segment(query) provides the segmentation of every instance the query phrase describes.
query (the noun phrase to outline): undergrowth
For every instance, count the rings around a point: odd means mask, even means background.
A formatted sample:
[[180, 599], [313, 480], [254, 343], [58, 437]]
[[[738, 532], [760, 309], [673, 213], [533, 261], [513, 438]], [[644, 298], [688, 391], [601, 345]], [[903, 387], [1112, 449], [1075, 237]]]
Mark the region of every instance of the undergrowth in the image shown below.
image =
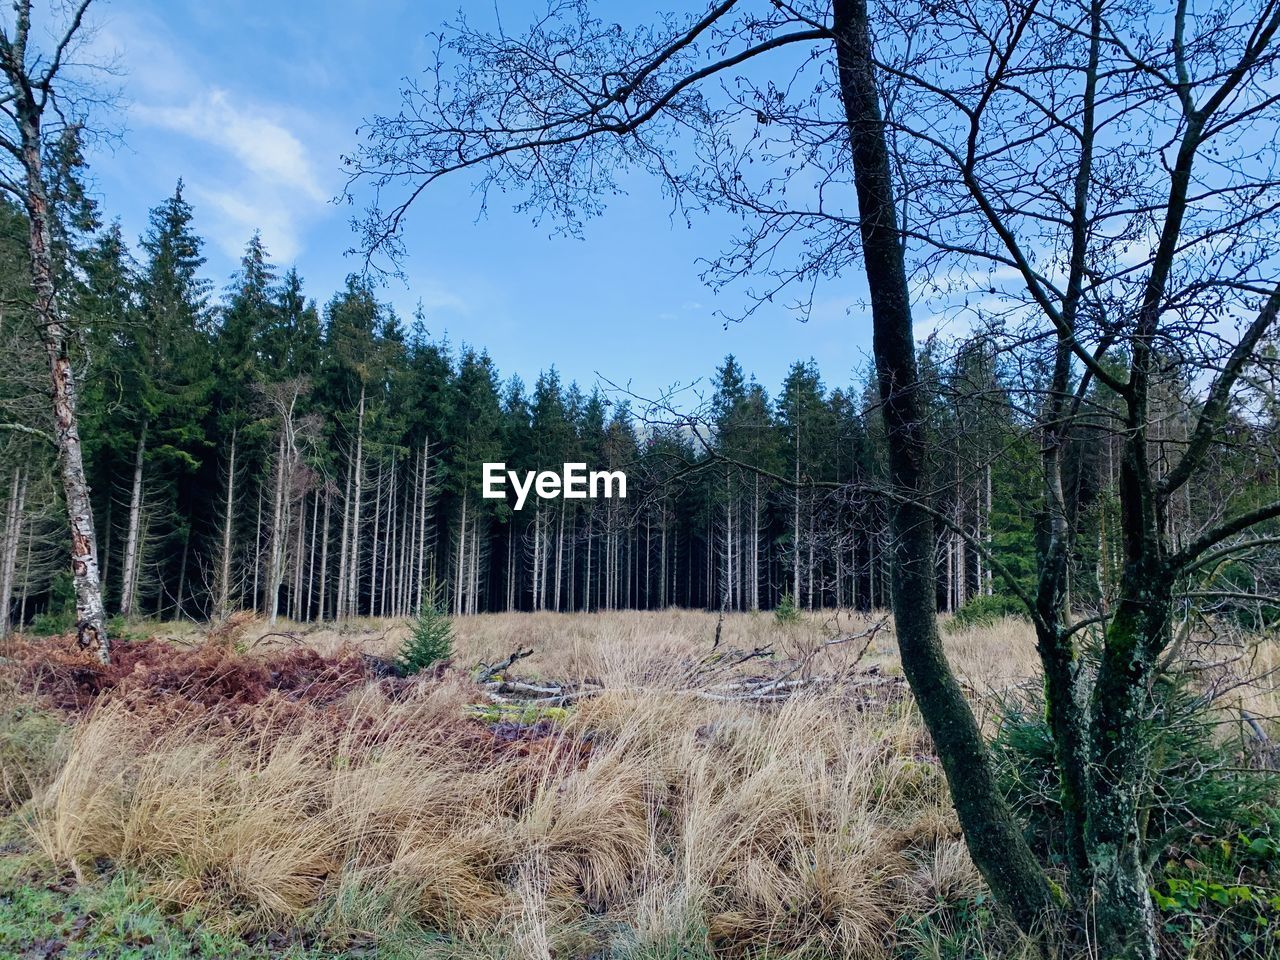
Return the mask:
[[[160, 960], [182, 957], [400, 958], [609, 960], [1030, 959], [1028, 947], [992, 902], [964, 847], [939, 765], [908, 703], [867, 706], [837, 686], [766, 707], [687, 696], [678, 636], [658, 632], [648, 646], [605, 632], [555, 648], [524, 632], [533, 619], [489, 621], [483, 650], [462, 645], [461, 662], [492, 661], [524, 645], [539, 646], [535, 676], [597, 678], [605, 693], [563, 706], [540, 709], [490, 702], [464, 670], [441, 664], [408, 678], [374, 678], [356, 651], [263, 646], [233, 623], [192, 650], [141, 639], [121, 647], [109, 668], [56, 642], [15, 644], [0, 708], [0, 776], [9, 808], [0, 860], [26, 864], [0, 881], [0, 956], [119, 957]], [[1186, 711], [1159, 739], [1160, 776], [1145, 817], [1168, 956], [1261, 958], [1272, 948], [1279, 836], [1268, 778], [1235, 774], [1248, 760]], [[1054, 814], [1056, 795], [1041, 707], [1034, 691], [1006, 701], [995, 749], [1007, 787], [1044, 862], [1061, 864]], [[1017, 622], [1003, 620], [998, 629], [951, 634], [952, 649], [981, 666], [986, 645], [1018, 642]], [[776, 631], [772, 618], [743, 619], [732, 629]], [[1169, 689], [1169, 717], [1176, 715], [1189, 692]], [[706, 648], [708, 615], [688, 631]]]
[[419, 614], [411, 620], [409, 635], [401, 646], [395, 661], [401, 675], [410, 676], [431, 668], [450, 659], [453, 654], [453, 633], [452, 622], [440, 607], [437, 599], [433, 596], [422, 608]]
[[[1222, 711], [1213, 709], [1184, 677], [1166, 675], [1155, 685], [1147, 733], [1149, 773], [1139, 810], [1145, 861], [1150, 864], [1151, 890], [1166, 955], [1260, 960], [1280, 955], [1280, 774], [1254, 763], [1244, 736], [1233, 736]], [[1060, 820], [1059, 783], [1040, 689], [1029, 686], [1004, 700], [993, 752], [1004, 791], [1023, 820], [1029, 840], [1042, 861], [1061, 871], [1066, 858]]]

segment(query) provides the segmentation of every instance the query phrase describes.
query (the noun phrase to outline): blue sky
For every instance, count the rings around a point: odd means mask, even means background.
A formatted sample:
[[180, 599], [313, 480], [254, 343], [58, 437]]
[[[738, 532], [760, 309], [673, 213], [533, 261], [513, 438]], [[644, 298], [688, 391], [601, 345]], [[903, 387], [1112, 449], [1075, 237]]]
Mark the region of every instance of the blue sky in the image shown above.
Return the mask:
[[[344, 184], [338, 156], [353, 146], [357, 124], [373, 112], [394, 110], [399, 81], [425, 63], [425, 34], [456, 10], [456, 5], [406, 0], [150, 0], [99, 0], [94, 48], [119, 60], [122, 101], [113, 123], [123, 134], [122, 144], [92, 156], [96, 186], [106, 216], [120, 216], [127, 235], [135, 239], [145, 227], [147, 210], [169, 194], [179, 176], [185, 179], [199, 232], [207, 238], [208, 276], [221, 288], [254, 228], [258, 227], [278, 264], [297, 264], [309, 294], [323, 302], [360, 263], [343, 254], [354, 242], [348, 223], [353, 209], [331, 203]], [[482, 221], [469, 182], [462, 176], [425, 194], [407, 230], [407, 283], [390, 281], [382, 294], [407, 317], [421, 300], [431, 332], [489, 349], [504, 376], [517, 372], [530, 383], [539, 370], [555, 365], [565, 379], [591, 385], [598, 375], [645, 393], [710, 375], [724, 354], [731, 352], [774, 393], [790, 361], [814, 356], [830, 386], [846, 383], [866, 366], [870, 332], [858, 276], [848, 276], [821, 289], [813, 319], [802, 324], [780, 307], [726, 328], [715, 311], [740, 309], [740, 295], [713, 292], [700, 281], [698, 258], [720, 250], [734, 226], [720, 216], [673, 224], [656, 184], [641, 179], [600, 218], [588, 224], [585, 239], [556, 238], [496, 200]], [[523, 19], [529, 3], [497, 1], [509, 29]], [[635, 7], [609, 0], [625, 16], [636, 17]]]

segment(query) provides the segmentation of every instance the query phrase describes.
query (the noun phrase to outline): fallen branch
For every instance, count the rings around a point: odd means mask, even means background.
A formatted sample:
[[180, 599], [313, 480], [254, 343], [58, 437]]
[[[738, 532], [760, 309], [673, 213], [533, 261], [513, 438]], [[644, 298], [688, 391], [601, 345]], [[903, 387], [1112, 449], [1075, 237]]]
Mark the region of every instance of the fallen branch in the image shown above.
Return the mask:
[[507, 670], [517, 662], [533, 654], [534, 648], [522, 650], [518, 647], [507, 658], [495, 664], [480, 663], [473, 674], [473, 678], [477, 683], [484, 684], [492, 680], [497, 676]]

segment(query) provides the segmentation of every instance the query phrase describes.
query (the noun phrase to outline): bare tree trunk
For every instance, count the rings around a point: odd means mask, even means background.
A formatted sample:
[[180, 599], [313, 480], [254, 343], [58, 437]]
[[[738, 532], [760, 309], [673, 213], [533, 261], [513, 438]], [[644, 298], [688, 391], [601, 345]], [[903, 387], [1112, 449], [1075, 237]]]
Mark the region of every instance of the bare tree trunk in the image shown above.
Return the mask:
[[481, 554], [481, 548], [478, 534], [479, 524], [475, 518], [471, 524], [471, 545], [469, 550], [468, 571], [467, 576], [468, 586], [466, 614], [473, 615], [479, 612], [479, 581]]
[[77, 643], [83, 648], [94, 648], [101, 663], [110, 662], [110, 648], [99, 573], [97, 540], [79, 433], [77, 386], [69, 349], [71, 339], [57, 295], [49, 207], [44, 184], [41, 133], [41, 105], [36, 103], [27, 78], [13, 75], [12, 70], [25, 70], [25, 51], [10, 50], [5, 67], [15, 94], [14, 110], [20, 135], [25, 194], [24, 199], [29, 222], [28, 251], [34, 301], [33, 310], [50, 366], [52, 408], [64, 496], [68, 511], [71, 540], [71, 562], [76, 593]]
[[510, 524], [508, 528], [507, 545], [508, 543], [505, 607], [508, 612], [515, 608], [515, 552], [514, 548], [515, 540], [514, 524]]
[[558, 519], [557, 538], [555, 561], [556, 566], [555, 573], [554, 602], [554, 608], [558, 613], [561, 609], [562, 571], [563, 563], [564, 523], [565, 509], [562, 501]]
[[0, 554], [0, 639], [6, 638], [11, 630], [11, 606], [16, 577], [17, 559], [19, 554], [28, 476], [28, 468], [20, 467], [13, 470], [3, 543], [3, 550]]
[[383, 573], [379, 591], [379, 614], [384, 617], [388, 615], [391, 596], [389, 591], [393, 590], [395, 581], [397, 532], [396, 473], [396, 459], [393, 453], [390, 475], [388, 481], [386, 532], [383, 539]]
[[814, 610], [815, 552], [814, 519], [812, 508], [808, 517], [806, 586], [807, 590], [807, 609]]
[[306, 594], [304, 613], [302, 620], [308, 621], [313, 618], [313, 603], [315, 586], [316, 564], [316, 545], [318, 530], [320, 491], [316, 490], [313, 500], [313, 508], [311, 520], [311, 524]]
[[31, 583], [31, 569], [34, 538], [34, 525], [28, 525], [27, 540], [23, 572], [22, 591], [19, 602], [18, 613], [18, 630], [24, 630], [26, 623], [26, 615], [29, 591]]
[[321, 621], [326, 620], [326, 614], [330, 528], [331, 490], [326, 486], [325, 491], [321, 554], [319, 573], [317, 613], [317, 619]]
[[667, 577], [668, 563], [667, 554], [668, 528], [666, 503], [664, 499], [661, 506], [660, 543], [661, 554], [659, 566], [659, 572], [661, 579], [661, 586], [659, 592], [659, 605], [664, 610], [668, 605], [668, 581]]
[[800, 468], [799, 464], [800, 452], [800, 440], [798, 414], [797, 410], [797, 418], [795, 440], [794, 493], [793, 532], [793, 580], [792, 591], [793, 601], [798, 607], [801, 602], [800, 567]]
[[147, 430], [147, 424], [145, 420], [142, 425], [136, 449], [131, 489], [130, 506], [122, 578], [120, 608], [120, 614], [127, 619], [132, 617], [134, 613], [136, 570], [139, 555], [145, 445]]
[[760, 554], [759, 550], [760, 538], [760, 493], [759, 486], [760, 478], [757, 473], [754, 478], [752, 544], [751, 576], [752, 576], [750, 591], [752, 611], [760, 611]]
[[[217, 579], [217, 595], [216, 606], [217, 616], [223, 620], [231, 613], [233, 532], [234, 526], [236, 461], [238, 437], [238, 431], [233, 430], [229, 455], [227, 481], [225, 498], [220, 563], [220, 567]], [[132, 508], [131, 510], [131, 529], [132, 527]]]
[[306, 493], [304, 490], [298, 511], [296, 542], [292, 560], [293, 572], [293, 584], [291, 590], [291, 616], [297, 623], [302, 621], [303, 576], [305, 571], [307, 515], [305, 509]]
[[189, 527], [184, 535], [179, 567], [179, 576], [175, 600], [175, 619], [182, 619], [184, 612], [183, 607], [185, 591], [190, 541], [190, 531]]
[[266, 582], [268, 601], [264, 605], [269, 616], [269, 621], [272, 625], [278, 620], [279, 596], [282, 583], [285, 528], [285, 478], [288, 467], [286, 461], [287, 456], [284, 431], [283, 427], [278, 444], [275, 487], [273, 496], [269, 567]]
[[385, 465], [379, 457], [377, 484], [375, 488], [375, 512], [371, 543], [371, 571], [369, 589], [369, 616], [376, 616], [375, 600], [378, 592], [379, 554], [380, 532], [385, 539], [385, 531], [381, 530], [382, 520], [382, 507]]
[[366, 404], [366, 387], [362, 384], [358, 410], [356, 455], [354, 467], [354, 497], [352, 510], [350, 554], [348, 569], [349, 582], [346, 593], [348, 608], [347, 615], [353, 617], [358, 615], [360, 572], [360, 532], [363, 479], [363, 432]]
[[[419, 481], [418, 514], [418, 531], [414, 541], [417, 553], [416, 577], [413, 586], [416, 597], [414, 605], [415, 612], [420, 612], [422, 605], [422, 594], [424, 586], [424, 564], [428, 550], [427, 533], [431, 503], [429, 494], [430, 490], [430, 453], [429, 438], [424, 438], [422, 452], [422, 468]], [[434, 565], [431, 571], [434, 578]]]
[[259, 581], [261, 569], [262, 523], [263, 492], [259, 483], [255, 524], [254, 555], [251, 590], [250, 595], [254, 610], [261, 612], [263, 606], [259, 592]]
[[536, 510], [534, 516], [534, 536], [532, 566], [531, 572], [532, 580], [531, 587], [532, 591], [531, 608], [535, 611], [541, 610], [540, 588], [541, 554], [541, 533], [540, 526], [541, 510]]
[[587, 550], [584, 571], [584, 596], [583, 607], [584, 611], [590, 611], [592, 607], [591, 601], [592, 579], [592, 567], [593, 535], [591, 519], [592, 514], [588, 514], [587, 540]]
[[462, 615], [465, 587], [464, 579], [467, 536], [467, 523], [468, 501], [467, 493], [464, 489], [462, 505], [458, 545], [457, 567], [455, 582], [455, 615]]

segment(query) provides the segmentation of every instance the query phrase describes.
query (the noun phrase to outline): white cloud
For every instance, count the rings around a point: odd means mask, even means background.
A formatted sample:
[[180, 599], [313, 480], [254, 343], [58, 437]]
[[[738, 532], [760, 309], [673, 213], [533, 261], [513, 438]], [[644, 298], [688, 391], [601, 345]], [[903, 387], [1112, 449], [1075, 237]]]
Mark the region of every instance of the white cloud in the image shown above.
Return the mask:
[[130, 113], [140, 122], [178, 132], [226, 151], [238, 160], [249, 173], [274, 186], [296, 191], [317, 202], [323, 203], [330, 196], [322, 187], [306, 148], [296, 135], [260, 108], [246, 103], [238, 103], [224, 90], [214, 87], [199, 95], [183, 106], [136, 105]]
[[113, 10], [94, 37], [95, 52], [105, 59], [113, 58], [125, 67], [124, 86], [127, 124], [138, 137], [126, 134], [131, 146], [146, 151], [147, 170], [167, 190], [178, 177], [185, 179], [202, 231], [230, 258], [238, 258], [253, 230], [260, 230], [274, 260], [290, 263], [302, 252], [304, 238], [318, 221], [333, 214], [329, 201], [337, 190], [335, 165], [324, 162], [336, 156], [331, 123], [289, 104], [272, 102], [239, 90], [234, 79], [228, 77], [225, 64], [192, 47], [152, 11], [126, 8]]
[[237, 258], [242, 255], [246, 242], [255, 230], [260, 231], [267, 251], [277, 263], [292, 263], [301, 251], [300, 226], [296, 217], [286, 204], [265, 204], [247, 199], [241, 192], [234, 190], [210, 189], [197, 185], [191, 189], [191, 195], [199, 211], [212, 211], [213, 238], [228, 257]]

